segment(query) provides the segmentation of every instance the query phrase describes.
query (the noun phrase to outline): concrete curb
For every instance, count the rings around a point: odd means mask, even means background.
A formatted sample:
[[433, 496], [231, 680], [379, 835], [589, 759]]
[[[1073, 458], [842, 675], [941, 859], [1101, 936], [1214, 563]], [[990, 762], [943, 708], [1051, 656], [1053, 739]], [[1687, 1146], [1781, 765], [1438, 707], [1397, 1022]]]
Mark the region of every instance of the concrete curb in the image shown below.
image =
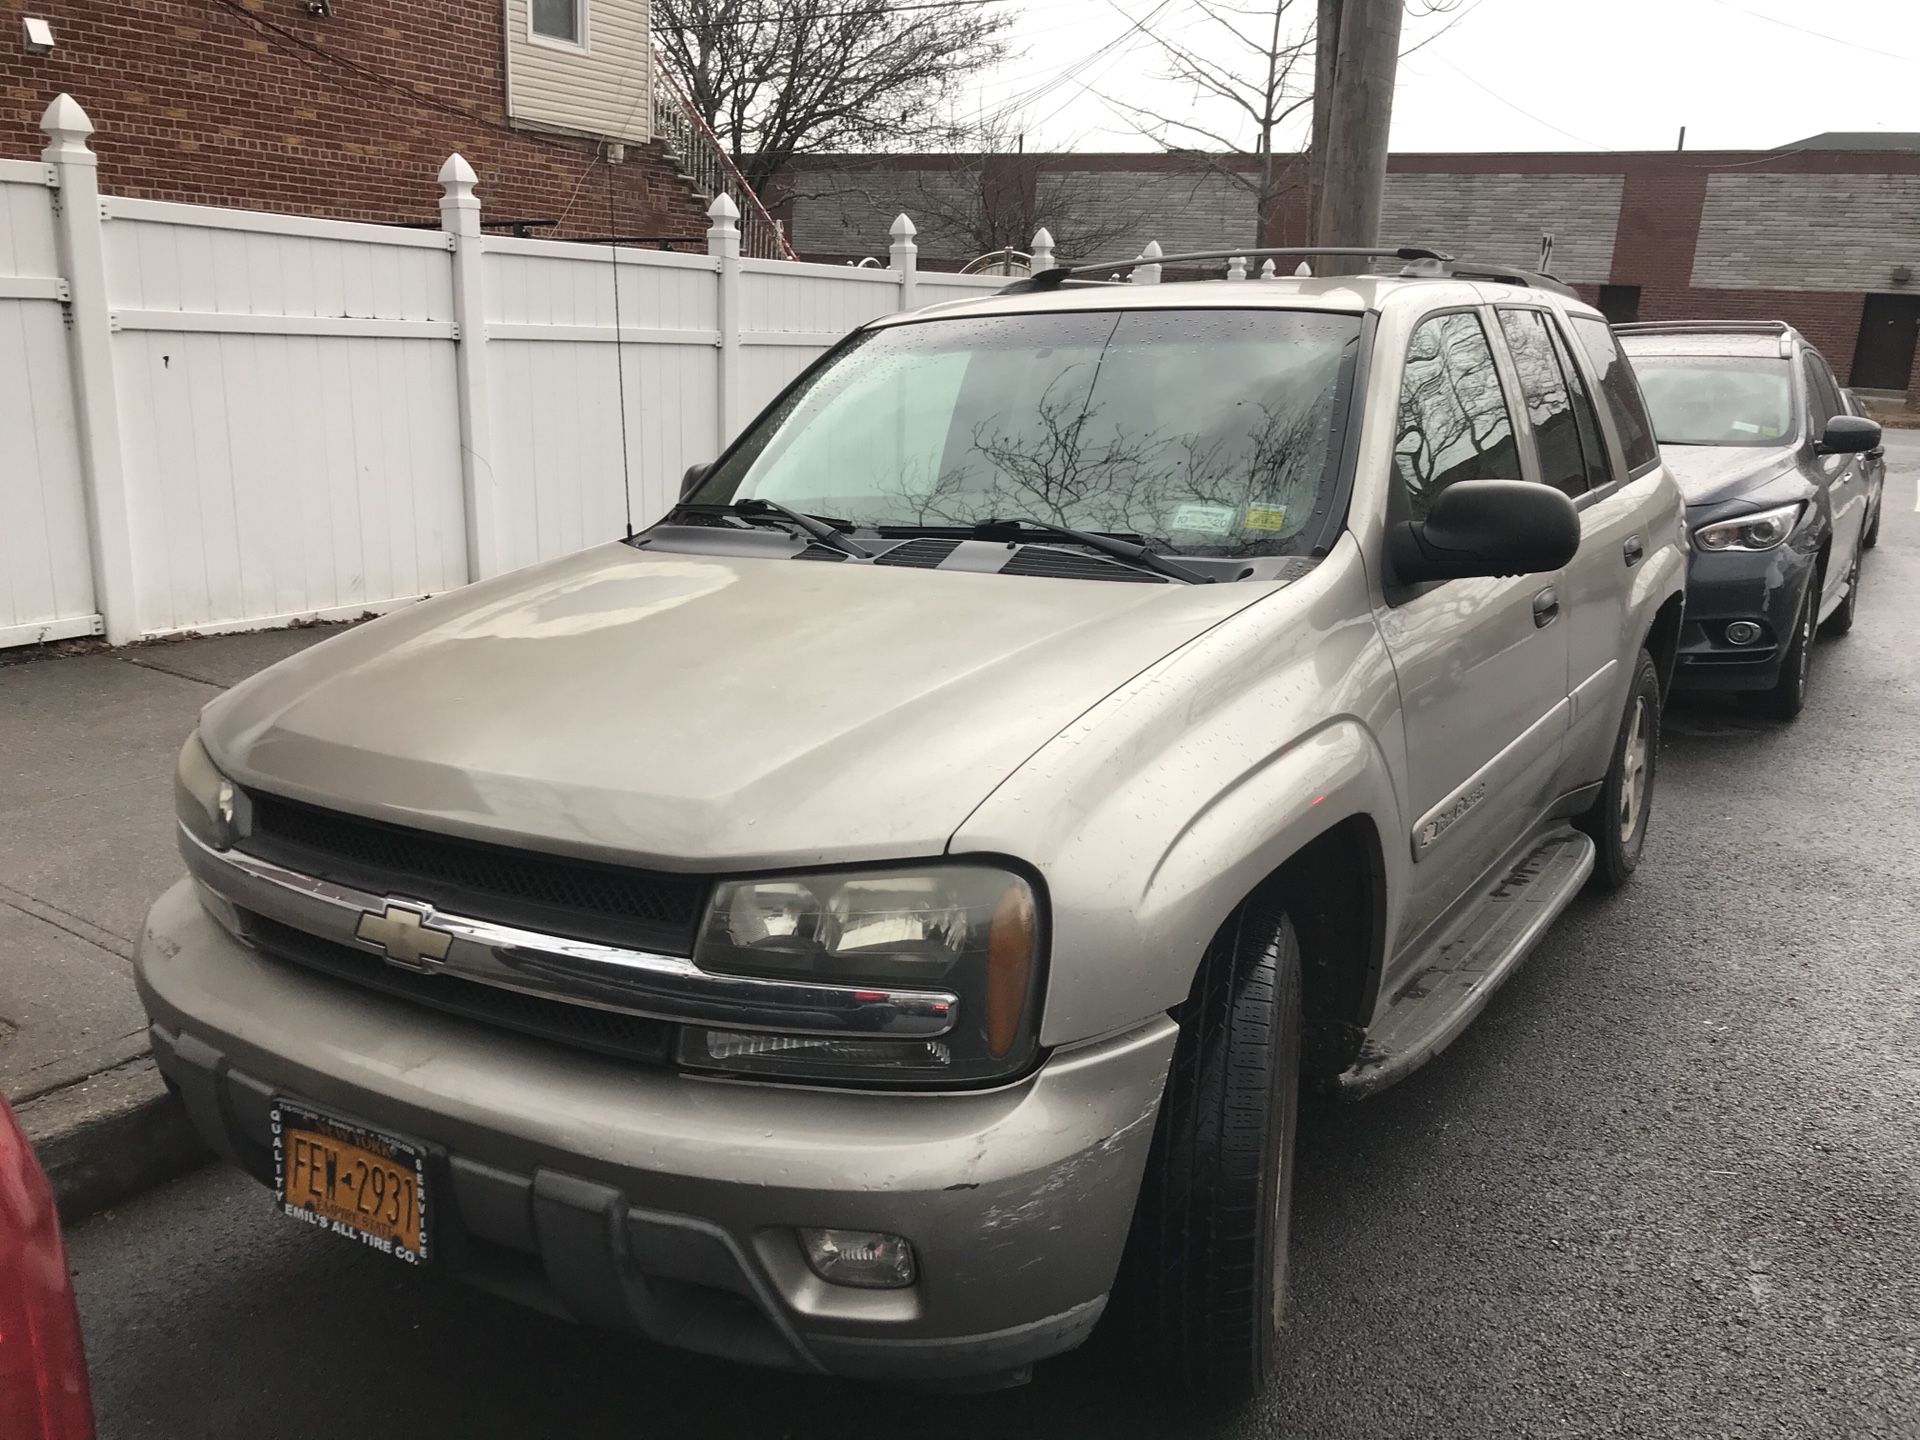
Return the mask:
[[179, 1101], [167, 1090], [152, 1059], [143, 1057], [20, 1105], [15, 1113], [50, 1179], [63, 1223], [70, 1224], [203, 1164], [213, 1157], [191, 1126]]

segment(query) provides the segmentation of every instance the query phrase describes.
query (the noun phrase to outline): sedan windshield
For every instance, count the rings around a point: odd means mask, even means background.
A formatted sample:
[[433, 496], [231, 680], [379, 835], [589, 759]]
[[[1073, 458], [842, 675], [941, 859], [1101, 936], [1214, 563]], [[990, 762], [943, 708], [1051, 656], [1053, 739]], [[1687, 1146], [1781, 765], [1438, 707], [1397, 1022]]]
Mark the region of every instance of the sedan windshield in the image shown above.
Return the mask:
[[1793, 428], [1790, 376], [1787, 360], [1767, 357], [1635, 356], [1632, 360], [1653, 419], [1657, 439], [1664, 444], [1763, 447], [1785, 444]]
[[860, 526], [969, 529], [990, 519], [1018, 519], [1140, 538], [1159, 550], [1228, 557], [1305, 551], [1330, 498], [1360, 322], [1358, 315], [1276, 310], [1191, 309], [1050, 313], [935, 320], [879, 328], [857, 336], [765, 416], [690, 498], [710, 506], [755, 497]]

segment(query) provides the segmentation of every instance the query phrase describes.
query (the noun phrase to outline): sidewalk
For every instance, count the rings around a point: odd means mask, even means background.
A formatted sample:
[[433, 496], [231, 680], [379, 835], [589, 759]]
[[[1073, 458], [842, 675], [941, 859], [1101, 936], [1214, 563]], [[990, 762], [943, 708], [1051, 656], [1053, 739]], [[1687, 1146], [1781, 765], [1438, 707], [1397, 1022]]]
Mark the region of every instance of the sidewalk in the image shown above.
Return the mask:
[[134, 991], [131, 958], [146, 908], [182, 871], [173, 840], [172, 773], [176, 754], [204, 704], [251, 673], [339, 632], [330, 626], [199, 638], [7, 664], [13, 652], [0, 652], [0, 1089], [23, 1121], [70, 1214], [108, 1204], [132, 1187], [195, 1162], [201, 1153], [146, 1057], [145, 1020]]

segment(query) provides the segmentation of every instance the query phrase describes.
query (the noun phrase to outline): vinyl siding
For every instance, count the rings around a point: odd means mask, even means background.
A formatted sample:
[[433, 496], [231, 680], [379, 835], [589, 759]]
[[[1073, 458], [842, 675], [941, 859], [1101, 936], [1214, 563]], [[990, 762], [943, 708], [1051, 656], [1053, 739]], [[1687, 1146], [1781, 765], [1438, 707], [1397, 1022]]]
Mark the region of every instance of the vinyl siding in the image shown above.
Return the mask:
[[529, 0], [506, 0], [509, 105], [512, 118], [520, 124], [549, 127], [639, 143], [651, 139], [652, 63], [647, 0], [584, 0], [586, 49], [578, 50], [532, 39], [529, 32]]

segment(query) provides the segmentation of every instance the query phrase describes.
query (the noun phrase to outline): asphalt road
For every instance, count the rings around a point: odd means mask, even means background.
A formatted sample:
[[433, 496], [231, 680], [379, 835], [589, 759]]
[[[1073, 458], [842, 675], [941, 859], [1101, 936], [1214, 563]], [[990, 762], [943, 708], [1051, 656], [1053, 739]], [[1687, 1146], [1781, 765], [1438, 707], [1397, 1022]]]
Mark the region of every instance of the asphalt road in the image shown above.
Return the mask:
[[1708, 704], [1671, 710], [1644, 867], [1622, 896], [1579, 902], [1458, 1044], [1401, 1086], [1359, 1106], [1311, 1105], [1302, 1120], [1290, 1374], [1262, 1403], [1236, 1416], [1200, 1416], [1145, 1394], [1117, 1359], [1097, 1348], [1046, 1367], [1031, 1387], [989, 1396], [935, 1399], [764, 1373], [648, 1348], [529, 1313], [281, 1220], [250, 1181], [206, 1171], [80, 1228], [71, 1238], [103, 1437], [674, 1436], [1484, 1436], [1488, 1434], [1894, 1436], [1920, 1435], [1920, 752], [1920, 514], [1920, 434], [1895, 432], [1882, 544], [1869, 558], [1855, 634], [1819, 646], [1810, 708], [1788, 728]]

